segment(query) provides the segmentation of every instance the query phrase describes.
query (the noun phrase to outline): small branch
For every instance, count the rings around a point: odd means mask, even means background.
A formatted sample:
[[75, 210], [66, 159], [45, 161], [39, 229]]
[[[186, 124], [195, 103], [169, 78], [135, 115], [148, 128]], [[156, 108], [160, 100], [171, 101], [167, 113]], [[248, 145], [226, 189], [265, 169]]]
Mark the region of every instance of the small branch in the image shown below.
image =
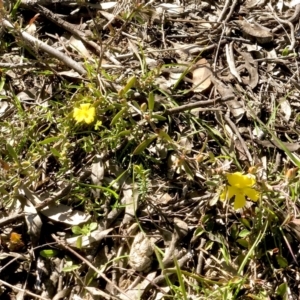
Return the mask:
[[22, 289], [14, 285], [12, 285], [0, 279], [0, 283], [12, 289], [13, 290], [15, 290], [19, 292], [22, 292], [33, 297], [37, 299], [45, 300], [49, 300], [49, 298], [46, 298], [33, 293], [25, 289]]
[[116, 290], [130, 300], [130, 297], [125, 294], [118, 286], [114, 285], [110, 279], [106, 277], [104, 273], [96, 268], [94, 265], [78, 253], [62, 241], [57, 238], [54, 234], [51, 234], [52, 238], [61, 246], [66, 250], [71, 253], [79, 259], [94, 271], [101, 277], [109, 284], [113, 286]]
[[225, 114], [224, 117], [224, 119], [230, 127], [234, 132], [239, 140], [247, 157], [249, 162], [252, 163], [253, 161], [252, 157], [249, 151], [247, 146], [246, 145], [244, 140], [240, 134], [237, 127], [236, 126], [231, 120], [229, 116]]
[[[61, 52], [34, 37], [28, 33], [24, 31], [18, 31], [18, 32], [25, 41], [35, 49], [35, 50], [40, 49], [52, 56], [63, 62], [64, 64], [78, 72], [79, 74], [84, 75], [87, 73], [85, 69], [78, 63], [72, 59]], [[14, 26], [7, 20], [6, 20], [2, 18], [0, 21], [6, 29], [10, 29], [15, 30]]]
[[[220, 98], [218, 98], [214, 99], [201, 101], [198, 101], [194, 103], [191, 103], [179, 106], [174, 108], [168, 109], [164, 112], [164, 115], [172, 115], [181, 112], [193, 109], [198, 108], [205, 106], [212, 105], [210, 104], [215, 104], [221, 100]], [[198, 111], [216, 111], [222, 110], [219, 108], [205, 108], [201, 110]]]
[[81, 31], [77, 28], [77, 26], [62, 19], [48, 9], [40, 5], [35, 6], [31, 8], [39, 13], [43, 15], [47, 18], [52, 22], [61, 27], [80, 39], [85, 43], [87, 44], [96, 50], [99, 55], [101, 52], [101, 48], [98, 44], [91, 40]]

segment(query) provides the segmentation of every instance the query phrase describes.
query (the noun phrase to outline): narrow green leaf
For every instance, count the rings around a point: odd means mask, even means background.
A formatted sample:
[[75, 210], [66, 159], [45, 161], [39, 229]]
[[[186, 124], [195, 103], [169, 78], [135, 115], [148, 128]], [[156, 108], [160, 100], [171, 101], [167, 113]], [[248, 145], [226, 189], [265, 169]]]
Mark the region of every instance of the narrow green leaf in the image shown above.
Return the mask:
[[124, 113], [127, 109], [127, 107], [123, 107], [113, 118], [110, 124], [112, 126], [114, 126]]
[[172, 140], [172, 139], [165, 131], [161, 130], [159, 132], [159, 137], [164, 140], [172, 144], [175, 142]]
[[82, 247], [82, 236], [79, 236], [76, 241], [76, 247], [79, 249], [83, 248]]
[[153, 119], [157, 119], [159, 121], [166, 121], [167, 119], [167, 118], [161, 115], [152, 114], [151, 117]]
[[65, 272], [70, 272], [75, 270], [81, 267], [79, 266], [81, 265], [71, 265], [73, 266], [68, 266], [63, 268], [62, 270]]
[[123, 89], [124, 94], [126, 94], [134, 85], [136, 81], [136, 78], [134, 74], [133, 76], [128, 79], [126, 84], [124, 88]]
[[41, 251], [40, 250], [40, 255], [45, 258], [49, 258], [57, 256], [57, 254], [60, 252], [54, 249], [45, 249]]
[[55, 157], [61, 157], [61, 155], [55, 148], [51, 148], [50, 150]]
[[250, 231], [246, 229], [244, 229], [239, 233], [239, 237], [244, 238], [250, 234]]
[[189, 299], [188, 298], [185, 286], [183, 279], [183, 275], [181, 271], [180, 267], [177, 260], [175, 256], [174, 257], [174, 262], [177, 275], [178, 281], [179, 283], [182, 296], [183, 299], [185, 300]]
[[84, 183], [78, 182], [79, 185], [93, 188], [103, 190], [101, 191], [106, 192], [110, 194], [116, 199], [118, 200], [119, 199], [119, 195], [116, 192], [109, 188], [97, 185], [86, 184]]
[[144, 151], [150, 144], [152, 142], [157, 138], [157, 135], [154, 135], [149, 138], [145, 140], [140, 144], [137, 146], [133, 152], [133, 155], [138, 155]]
[[10, 156], [18, 165], [19, 167], [20, 165], [20, 163], [17, 155], [13, 147], [9, 144], [7, 144], [6, 147], [8, 152]]
[[132, 131], [130, 130], [123, 130], [125, 131], [121, 131], [117, 136], [118, 137], [125, 136], [129, 136], [130, 135]]
[[246, 248], [248, 248], [249, 244], [247, 240], [243, 239], [237, 239], [237, 242], [242, 246]]
[[153, 91], [151, 91], [148, 96], [148, 107], [150, 111], [153, 111], [155, 102], [154, 94]]
[[47, 138], [42, 141], [41, 141], [37, 144], [44, 145], [58, 141], [62, 138], [60, 137], [49, 137], [51, 138]]

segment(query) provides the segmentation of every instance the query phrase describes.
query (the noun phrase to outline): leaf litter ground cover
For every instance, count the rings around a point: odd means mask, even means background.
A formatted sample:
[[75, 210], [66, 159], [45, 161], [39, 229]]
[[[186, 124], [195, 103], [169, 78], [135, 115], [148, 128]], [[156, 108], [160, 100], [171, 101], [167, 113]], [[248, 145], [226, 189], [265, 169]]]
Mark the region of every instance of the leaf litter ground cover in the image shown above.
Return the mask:
[[300, 239], [299, 202], [299, 44], [298, 39], [300, 4], [287, 1], [191, 1], [147, 2], [125, 1], [113, 2], [54, 0], [30, 0], [8, 1], [0, 0], [1, 35], [0, 84], [1, 159], [0, 264], [1, 299], [299, 299], [299, 243]]

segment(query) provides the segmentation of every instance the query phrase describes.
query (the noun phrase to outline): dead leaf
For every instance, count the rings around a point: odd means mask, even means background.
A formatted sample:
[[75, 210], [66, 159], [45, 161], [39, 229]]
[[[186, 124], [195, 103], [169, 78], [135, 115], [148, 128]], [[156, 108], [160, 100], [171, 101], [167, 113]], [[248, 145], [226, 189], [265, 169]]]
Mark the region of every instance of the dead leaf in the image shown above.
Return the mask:
[[[111, 232], [114, 228], [109, 228], [111, 229], [103, 230], [96, 230], [92, 232], [91, 233], [89, 236], [82, 236], [82, 240], [81, 245], [82, 248], [90, 247], [93, 243], [101, 241], [101, 240], [107, 236], [107, 234]], [[79, 236], [75, 236], [77, 237], [73, 237], [66, 239], [66, 243], [70, 246], [73, 247], [77, 247], [77, 241]]]
[[71, 36], [70, 41], [69, 39], [69, 44], [71, 47], [72, 48], [80, 54], [81, 54], [83, 58], [87, 59], [91, 57], [91, 55], [90, 53], [81, 40], [76, 38], [77, 37]]
[[281, 102], [280, 100], [280, 107], [281, 111], [284, 115], [284, 119], [288, 122], [290, 119], [292, 112], [291, 106], [288, 100], [284, 99], [283, 98]]
[[128, 185], [125, 185], [123, 192], [124, 197], [123, 197], [122, 201], [121, 201], [124, 206], [125, 204], [125, 213], [122, 224], [126, 224], [132, 221], [135, 217], [136, 209], [137, 211], [139, 202], [138, 204], [139, 195], [138, 188], [136, 184], [132, 184]]
[[212, 83], [211, 78], [211, 70], [210, 65], [205, 58], [201, 58], [196, 64], [197, 68], [192, 72], [193, 78], [193, 83], [194, 91], [197, 92], [203, 92], [207, 90], [208, 90]]
[[61, 204], [57, 204], [59, 205], [53, 205], [49, 207], [44, 208], [41, 212], [42, 214], [46, 216], [50, 219], [54, 221], [61, 222], [70, 225], [76, 225], [87, 222], [90, 218], [91, 216], [86, 214], [82, 211], [74, 210], [69, 206]]
[[133, 300], [137, 300], [141, 299], [145, 290], [151, 283], [155, 278], [157, 273], [156, 271], [148, 274], [140, 284], [136, 285], [135, 284], [128, 287], [127, 292], [126, 290], [125, 294], [119, 294], [118, 297], [119, 298], [122, 300], [129, 300], [127, 299]]
[[32, 244], [33, 248], [37, 246], [40, 238], [40, 235], [42, 226], [42, 222], [34, 206], [28, 201], [28, 205], [24, 206], [25, 219], [27, 226], [28, 230], [27, 231], [30, 237]]
[[152, 262], [153, 257], [152, 256], [154, 251], [153, 248], [152, 244], [150, 240], [143, 232], [139, 232], [135, 237], [130, 250], [129, 259], [128, 264], [136, 271], [141, 272], [147, 270], [150, 266]]
[[[93, 163], [91, 169], [91, 177], [92, 183], [95, 185], [100, 186], [102, 185], [102, 181], [104, 177], [104, 166], [102, 158], [100, 155], [96, 155]], [[93, 189], [92, 191], [94, 195], [95, 198], [99, 198], [100, 194], [100, 190], [98, 189]]]

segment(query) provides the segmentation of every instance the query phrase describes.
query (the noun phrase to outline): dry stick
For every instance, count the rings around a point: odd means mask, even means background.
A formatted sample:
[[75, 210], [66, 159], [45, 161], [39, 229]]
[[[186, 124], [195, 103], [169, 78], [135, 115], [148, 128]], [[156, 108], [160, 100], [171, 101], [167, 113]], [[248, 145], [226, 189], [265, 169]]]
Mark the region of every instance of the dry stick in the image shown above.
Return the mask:
[[11, 289], [16, 290], [19, 292], [22, 292], [26, 294], [31, 296], [32, 297], [43, 300], [49, 300], [49, 298], [46, 298], [33, 293], [25, 289], [22, 289], [14, 285], [12, 285], [0, 279], [0, 283], [11, 288]]
[[3, 68], [8, 68], [12, 69], [21, 68], [30, 68], [37, 67], [35, 66], [39, 63], [35, 62], [21, 63], [1, 63], [0, 61], [0, 67]]
[[227, 10], [228, 10], [230, 4], [230, 0], [226, 0], [225, 4], [221, 13], [217, 21], [218, 22], [224, 21], [223, 20], [225, 15]]
[[93, 270], [108, 283], [113, 286], [118, 292], [124, 295], [129, 299], [131, 298], [127, 296], [125, 292], [121, 290], [118, 286], [114, 285], [110, 279], [109, 279], [90, 262], [83, 257], [66, 244], [58, 239], [54, 234], [51, 234], [52, 238], [60, 245], [66, 250], [70, 252], [83, 262], [89, 267]]
[[[78, 63], [72, 59], [61, 52], [41, 41], [24, 31], [19, 31], [18, 34], [20, 34], [24, 40], [30, 44], [34, 49], [40, 49], [46, 52], [52, 56], [63, 62], [64, 64], [78, 72], [79, 74], [84, 75], [87, 73], [85, 69]], [[14, 27], [9, 21], [4, 19], [0, 19], [0, 23], [2, 23], [6, 29], [15, 29]]]
[[237, 5], [238, 0], [233, 0], [233, 2], [231, 6], [230, 10], [227, 16], [226, 15], [225, 23], [229, 20], [232, 15], [236, 5]]
[[76, 3], [79, 1], [73, 0], [21, 0], [21, 4], [26, 5], [49, 5], [59, 3]]
[[244, 140], [241, 136], [239, 132], [237, 127], [236, 126], [231, 120], [229, 116], [225, 114], [224, 117], [224, 118], [227, 123], [231, 128], [234, 132], [240, 141], [243, 148], [247, 157], [249, 162], [252, 163], [253, 160], [251, 155], [246, 145]]
[[48, 9], [40, 5], [39, 5], [32, 7], [32, 9], [42, 14], [51, 21], [57, 25], [60, 26], [71, 33], [79, 38], [84, 42], [96, 50], [99, 55], [101, 53], [101, 49], [99, 45], [93, 41], [89, 40], [82, 31], [78, 30], [75, 25], [72, 24], [62, 19]]
[[[284, 20], [280, 18], [278, 18], [281, 22], [283, 21], [287, 21], [292, 23], [293, 22], [297, 20], [298, 20], [300, 13], [300, 4], [297, 4], [295, 8], [294, 14], [289, 18], [285, 20]], [[273, 34], [274, 33], [283, 27], [282, 26], [281, 24], [279, 25], [272, 30]]]
[[[291, 34], [290, 41], [291, 41], [290, 50], [293, 50], [295, 47], [296, 41], [295, 36], [295, 32], [294, 25], [288, 20], [284, 20], [278, 17], [273, 8], [271, 4], [269, 2], [269, 6], [274, 15], [274, 18], [280, 23], [281, 23], [280, 27], [284, 24], [289, 25], [289, 26], [291, 30], [290, 36]], [[271, 31], [274, 32], [276, 32], [273, 30], [277, 28], [275, 28]]]
[[[164, 112], [164, 115], [170, 115], [174, 114], [188, 110], [205, 106], [211, 105], [221, 101], [221, 98], [217, 98], [215, 99], [200, 101], [179, 106], [174, 108], [168, 109]], [[211, 108], [205, 108], [204, 111], [207, 110], [220, 110], [218, 107], [217, 109]]]

